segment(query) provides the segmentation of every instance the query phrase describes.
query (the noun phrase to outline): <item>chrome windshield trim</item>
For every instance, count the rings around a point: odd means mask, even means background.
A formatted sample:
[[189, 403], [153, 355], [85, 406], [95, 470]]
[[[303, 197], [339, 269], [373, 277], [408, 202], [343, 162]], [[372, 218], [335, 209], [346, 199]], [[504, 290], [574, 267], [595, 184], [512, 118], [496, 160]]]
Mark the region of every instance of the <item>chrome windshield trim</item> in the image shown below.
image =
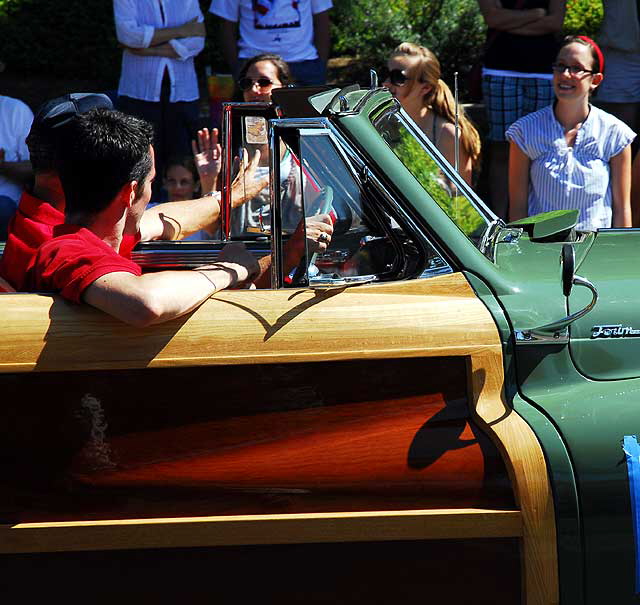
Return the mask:
[[401, 106], [396, 113], [400, 116], [405, 127], [410, 130], [419, 141], [433, 156], [439, 166], [448, 178], [453, 181], [456, 188], [472, 201], [477, 210], [484, 215], [485, 219], [489, 225], [499, 218], [478, 196], [475, 192], [464, 180], [447, 161], [437, 148], [404, 110]]
[[[164, 246], [158, 246], [155, 242], [141, 243], [131, 252], [131, 259], [143, 268], [148, 269], [162, 269], [175, 268], [190, 269], [217, 262], [218, 257], [225, 242], [217, 241], [208, 241], [196, 242], [166, 241]], [[257, 242], [249, 249], [256, 258], [261, 258], [270, 254], [268, 242]]]
[[307, 118], [281, 118], [269, 120], [269, 124], [274, 128], [326, 128], [330, 125], [330, 121], [326, 117], [322, 117]]
[[335, 146], [345, 161], [347, 167], [361, 187], [366, 188], [366, 184], [369, 180], [375, 188], [384, 198], [392, 211], [406, 226], [413, 237], [422, 242], [423, 246], [429, 246], [442, 260], [448, 269], [448, 273], [454, 272], [447, 257], [438, 246], [431, 241], [398, 201], [358, 154], [357, 150], [351, 144], [333, 124], [329, 123], [330, 136], [336, 140]]
[[[430, 247], [442, 260], [448, 269], [446, 273], [454, 272], [450, 259], [440, 246], [436, 245], [425, 233], [424, 229], [418, 225], [397, 200], [395, 196], [369, 167], [361, 157], [353, 146], [331, 122], [329, 128], [331, 135], [339, 142], [336, 146], [344, 158], [349, 169], [354, 177], [364, 187], [367, 181], [371, 181], [376, 190], [381, 193], [396, 215], [407, 227], [409, 231], [425, 245]], [[358, 168], [353, 168], [354, 163]]]
[[270, 165], [270, 173], [272, 177], [269, 184], [270, 201], [271, 211], [271, 253], [272, 257], [271, 268], [271, 281], [272, 287], [278, 289], [283, 287], [283, 277], [282, 273], [283, 261], [283, 245], [281, 224], [280, 197], [280, 154], [274, 150], [279, 149], [279, 137], [270, 120], [268, 126]]

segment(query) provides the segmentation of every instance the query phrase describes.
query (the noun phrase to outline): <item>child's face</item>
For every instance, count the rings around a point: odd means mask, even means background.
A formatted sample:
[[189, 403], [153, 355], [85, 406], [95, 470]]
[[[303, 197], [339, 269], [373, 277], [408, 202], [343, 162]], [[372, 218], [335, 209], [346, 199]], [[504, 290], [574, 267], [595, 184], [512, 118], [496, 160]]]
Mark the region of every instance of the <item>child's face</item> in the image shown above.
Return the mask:
[[181, 201], [193, 199], [195, 198], [196, 183], [191, 171], [180, 165], [172, 165], [167, 170], [164, 185], [168, 193], [168, 197], [169, 201]]

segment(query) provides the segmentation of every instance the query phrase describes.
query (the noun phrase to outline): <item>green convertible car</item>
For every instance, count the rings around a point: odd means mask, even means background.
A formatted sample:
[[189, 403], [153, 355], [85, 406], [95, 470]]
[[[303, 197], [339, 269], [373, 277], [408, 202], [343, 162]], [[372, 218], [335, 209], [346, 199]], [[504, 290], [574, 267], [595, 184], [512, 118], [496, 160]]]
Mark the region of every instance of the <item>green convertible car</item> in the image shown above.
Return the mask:
[[[189, 316], [145, 329], [132, 328], [91, 308], [39, 293], [0, 293], [0, 593], [6, 603], [58, 596], [75, 601], [297, 603], [615, 604], [640, 603], [640, 445], [640, 235], [630, 228], [577, 232], [577, 211], [557, 211], [505, 225], [478, 199], [372, 75], [371, 88], [274, 90], [274, 105], [229, 103], [224, 108], [223, 226], [214, 241], [144, 242], [133, 254], [145, 271], [194, 268], [212, 261], [227, 240], [242, 240], [258, 258], [271, 254], [271, 288], [219, 292]], [[271, 186], [247, 205], [230, 199], [234, 157], [241, 147], [261, 149]], [[331, 215], [335, 232], [326, 252], [291, 255], [289, 242], [296, 228], [317, 213]]]

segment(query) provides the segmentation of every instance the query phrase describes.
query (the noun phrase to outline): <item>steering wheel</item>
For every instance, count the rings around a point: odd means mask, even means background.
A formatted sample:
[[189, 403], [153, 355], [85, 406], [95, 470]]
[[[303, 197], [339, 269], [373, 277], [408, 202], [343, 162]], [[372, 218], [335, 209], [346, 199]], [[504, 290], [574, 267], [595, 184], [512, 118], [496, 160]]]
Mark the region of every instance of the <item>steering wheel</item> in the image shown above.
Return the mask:
[[[314, 205], [317, 209], [313, 216], [316, 216], [320, 214], [329, 214], [333, 205], [333, 188], [329, 186], [325, 186], [320, 192], [318, 196], [314, 201]], [[298, 265], [292, 277], [292, 285], [295, 285], [304, 275], [307, 268], [315, 264], [317, 256], [317, 252], [312, 254], [308, 267], [305, 263], [306, 254], [302, 256]]]
[[318, 208], [314, 215], [321, 214], [328, 214], [331, 210], [333, 203], [334, 194], [332, 186], [324, 186], [319, 193], [318, 197], [314, 201], [314, 205]]

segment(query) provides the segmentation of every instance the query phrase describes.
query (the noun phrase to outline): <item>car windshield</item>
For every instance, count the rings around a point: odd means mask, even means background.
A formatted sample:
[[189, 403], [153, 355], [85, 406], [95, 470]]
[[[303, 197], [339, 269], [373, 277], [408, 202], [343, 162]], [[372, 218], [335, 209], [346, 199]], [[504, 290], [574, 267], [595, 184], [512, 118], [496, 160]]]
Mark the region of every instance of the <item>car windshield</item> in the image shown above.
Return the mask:
[[485, 235], [496, 218], [471, 191], [457, 174], [452, 169], [429, 140], [399, 108], [394, 108], [373, 120], [374, 125], [394, 153], [408, 169], [424, 189], [454, 222], [461, 231], [478, 247], [482, 249]]

